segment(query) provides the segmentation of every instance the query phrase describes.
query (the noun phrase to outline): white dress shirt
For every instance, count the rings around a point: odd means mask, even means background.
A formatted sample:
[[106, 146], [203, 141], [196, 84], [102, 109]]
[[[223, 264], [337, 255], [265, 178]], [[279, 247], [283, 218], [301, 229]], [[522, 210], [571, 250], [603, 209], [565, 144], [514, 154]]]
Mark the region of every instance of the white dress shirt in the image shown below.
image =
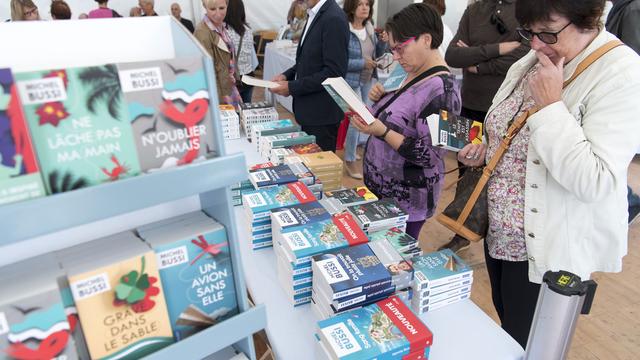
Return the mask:
[[303, 43], [306, 36], [306, 34], [308, 30], [313, 23], [313, 22], [321, 7], [325, 4], [327, 0], [321, 0], [312, 8], [307, 10], [308, 16], [308, 17], [304, 32], [300, 42], [301, 45]]

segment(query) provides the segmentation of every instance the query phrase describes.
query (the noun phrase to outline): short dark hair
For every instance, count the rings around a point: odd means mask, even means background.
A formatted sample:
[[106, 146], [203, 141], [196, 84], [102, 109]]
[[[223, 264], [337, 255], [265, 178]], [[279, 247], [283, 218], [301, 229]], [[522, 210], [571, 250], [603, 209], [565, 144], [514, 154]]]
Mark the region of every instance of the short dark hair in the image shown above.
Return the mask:
[[[354, 16], [360, 0], [345, 0], [343, 5], [343, 9], [347, 16], [350, 23], [354, 22]], [[372, 20], [373, 14], [373, 9], [375, 0], [368, 0], [370, 8], [369, 14], [367, 18], [363, 23], [363, 25]]]
[[444, 16], [446, 12], [446, 7], [445, 0], [423, 0], [423, 3], [429, 5], [433, 6], [440, 14], [440, 16]]
[[227, 0], [227, 12], [225, 17], [224, 22], [229, 26], [238, 34], [242, 37], [245, 33], [246, 18], [245, 8], [242, 0]]
[[385, 26], [385, 30], [392, 35], [396, 42], [403, 42], [412, 37], [418, 37], [423, 34], [430, 34], [432, 38], [431, 45], [431, 49], [436, 49], [441, 45], [443, 38], [443, 24], [440, 16], [434, 8], [428, 5], [420, 3], [414, 3], [406, 7], [391, 17], [390, 17]]
[[61, 0], [55, 0], [51, 2], [50, 11], [52, 16], [59, 20], [70, 19], [71, 17], [71, 10], [69, 6], [65, 1]]
[[573, 24], [579, 28], [587, 30], [600, 29], [602, 26], [601, 17], [605, 7], [606, 0], [582, 0], [578, 1], [574, 0], [517, 0], [516, 5], [516, 18], [521, 26], [527, 27], [537, 22], [544, 21], [550, 21], [553, 13], [567, 18]]

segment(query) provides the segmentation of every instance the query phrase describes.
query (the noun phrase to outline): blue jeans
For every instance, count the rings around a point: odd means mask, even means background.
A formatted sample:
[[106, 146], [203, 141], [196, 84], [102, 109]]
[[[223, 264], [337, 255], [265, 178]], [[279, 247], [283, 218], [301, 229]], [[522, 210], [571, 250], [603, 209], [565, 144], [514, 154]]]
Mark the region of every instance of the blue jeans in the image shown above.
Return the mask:
[[[357, 130], [354, 126], [350, 124], [347, 131], [344, 148], [344, 160], [349, 162], [356, 161], [356, 152], [357, 146], [366, 143], [368, 136], [367, 134], [364, 134]], [[368, 94], [373, 84], [374, 79], [372, 79], [367, 83], [363, 84], [359, 87], [354, 89], [355, 93], [360, 95], [362, 100], [364, 100], [365, 104], [370, 105], [371, 102], [368, 98]]]

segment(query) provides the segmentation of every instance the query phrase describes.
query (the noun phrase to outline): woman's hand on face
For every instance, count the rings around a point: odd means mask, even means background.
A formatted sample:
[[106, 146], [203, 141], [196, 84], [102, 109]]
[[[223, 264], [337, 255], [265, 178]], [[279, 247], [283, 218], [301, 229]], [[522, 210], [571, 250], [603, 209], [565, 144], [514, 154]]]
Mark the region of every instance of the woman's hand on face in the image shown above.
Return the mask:
[[372, 87], [368, 95], [369, 99], [374, 102], [377, 102], [385, 93], [385, 91], [383, 85], [379, 83], [375, 83]]
[[458, 160], [466, 166], [477, 167], [485, 165], [486, 149], [486, 144], [468, 144], [462, 149], [458, 153]]
[[360, 131], [366, 134], [375, 136], [379, 136], [383, 135], [387, 128], [380, 120], [376, 119], [372, 124], [368, 125], [366, 123], [357, 113], [351, 113], [348, 115], [350, 119], [350, 123]]
[[539, 108], [543, 108], [549, 105], [562, 100], [563, 76], [563, 71], [564, 57], [560, 59], [554, 64], [546, 55], [539, 51], [535, 51], [540, 65], [536, 73], [531, 78], [528, 83], [529, 89], [536, 104]]

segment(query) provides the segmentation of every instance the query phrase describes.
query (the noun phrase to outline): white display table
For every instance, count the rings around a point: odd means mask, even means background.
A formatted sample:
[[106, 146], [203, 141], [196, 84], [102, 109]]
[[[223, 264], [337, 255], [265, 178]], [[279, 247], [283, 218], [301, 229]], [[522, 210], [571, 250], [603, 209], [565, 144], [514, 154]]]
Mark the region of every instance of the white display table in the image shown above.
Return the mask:
[[[267, 326], [266, 331], [277, 359], [282, 360], [309, 359], [314, 349], [314, 334], [317, 321], [308, 304], [295, 307], [289, 302], [277, 278], [275, 253], [272, 248], [251, 251], [247, 221], [241, 207], [236, 207], [235, 212], [237, 218], [239, 238], [244, 240], [241, 245], [241, 255], [243, 260], [247, 286], [256, 304], [265, 304], [267, 311]], [[490, 318], [469, 299], [459, 303], [442, 308], [421, 316], [421, 318], [434, 334], [434, 344], [431, 351], [430, 360], [452, 360], [481, 359], [494, 360], [521, 359], [525, 353], [521, 346], [505, 332]], [[243, 152], [249, 165], [264, 161], [245, 139], [226, 141], [227, 153], [232, 154], [238, 152]]]
[[[295, 59], [296, 47], [277, 48], [273, 42], [266, 44], [265, 52], [263, 78], [270, 81], [273, 77], [282, 73], [291, 67], [295, 64]], [[285, 97], [279, 95], [275, 95], [265, 89], [265, 98], [269, 100], [274, 99], [290, 112], [293, 112], [292, 103], [293, 101], [291, 96]]]

